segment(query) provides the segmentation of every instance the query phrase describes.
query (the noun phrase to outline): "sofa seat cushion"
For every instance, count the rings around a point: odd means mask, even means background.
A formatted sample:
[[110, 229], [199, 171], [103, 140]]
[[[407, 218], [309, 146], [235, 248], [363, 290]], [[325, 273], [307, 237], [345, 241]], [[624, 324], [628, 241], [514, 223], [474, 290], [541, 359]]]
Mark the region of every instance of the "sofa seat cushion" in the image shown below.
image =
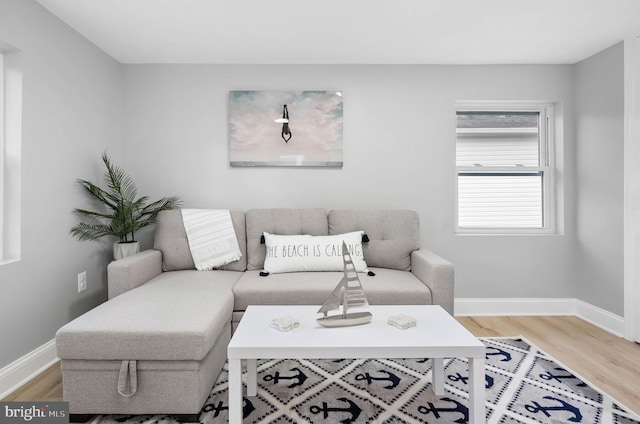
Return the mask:
[[56, 334], [56, 344], [59, 357], [63, 359], [111, 360], [200, 360], [204, 358], [230, 320], [233, 308], [232, 286], [243, 273], [232, 271], [175, 271], [161, 274], [142, 286], [122, 294], [100, 305], [62, 327]]
[[[248, 305], [321, 305], [333, 290], [343, 276], [343, 272], [304, 272], [277, 274], [272, 274], [266, 277], [261, 277], [258, 271], [246, 271], [233, 288], [235, 302], [234, 311], [244, 311]], [[382, 305], [389, 304], [407, 305], [426, 304], [432, 304], [432, 297], [429, 288], [410, 272], [379, 268], [369, 268], [377, 275], [358, 274], [369, 303]]]

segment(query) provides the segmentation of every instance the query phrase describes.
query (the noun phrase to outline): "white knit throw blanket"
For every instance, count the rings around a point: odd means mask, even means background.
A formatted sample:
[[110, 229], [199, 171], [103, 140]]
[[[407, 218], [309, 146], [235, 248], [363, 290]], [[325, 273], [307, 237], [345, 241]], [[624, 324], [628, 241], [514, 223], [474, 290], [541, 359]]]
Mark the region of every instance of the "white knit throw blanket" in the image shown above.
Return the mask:
[[182, 217], [189, 245], [196, 268], [201, 271], [210, 270], [240, 259], [241, 254], [229, 210], [186, 209], [182, 209]]

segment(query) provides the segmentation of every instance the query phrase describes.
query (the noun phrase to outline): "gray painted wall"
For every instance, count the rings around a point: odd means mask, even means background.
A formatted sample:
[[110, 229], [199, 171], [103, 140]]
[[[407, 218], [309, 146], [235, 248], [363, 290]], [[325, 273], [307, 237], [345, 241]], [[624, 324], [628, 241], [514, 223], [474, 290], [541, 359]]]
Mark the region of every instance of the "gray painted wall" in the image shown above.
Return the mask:
[[[71, 319], [106, 299], [106, 265], [109, 258], [108, 246], [95, 242], [76, 243], [67, 233], [74, 222], [70, 209], [83, 205], [83, 197], [74, 184], [76, 178], [98, 179], [101, 175], [98, 161], [102, 150], [109, 149], [115, 159], [122, 160], [122, 69], [120, 65], [65, 25], [32, 0], [0, 0], [0, 40], [22, 50], [23, 68], [22, 194], [21, 261], [0, 266], [0, 368], [23, 356], [52, 339], [56, 330]], [[87, 270], [89, 289], [81, 294], [77, 293], [76, 274]]]
[[576, 291], [579, 299], [621, 316], [623, 312], [624, 281], [623, 276], [623, 247], [624, 117], [624, 52], [623, 43], [619, 43], [575, 65], [576, 143], [577, 206], [576, 211], [577, 234], [576, 243], [577, 260]]
[[[470, 298], [575, 297], [574, 274], [574, 136], [572, 132], [573, 88], [573, 67], [569, 66], [336, 66], [125, 65], [124, 137], [127, 168], [134, 174], [142, 190], [156, 197], [177, 194], [184, 198], [186, 207], [247, 209], [269, 207], [378, 208], [407, 208], [417, 210], [421, 217], [421, 243], [455, 263], [456, 269], [456, 297]], [[565, 188], [558, 205], [568, 218], [562, 235], [526, 236], [454, 236], [454, 162], [455, 100], [495, 100], [551, 100], [559, 102], [559, 163], [565, 163], [558, 176]], [[267, 90], [338, 89], [344, 91], [344, 169], [232, 168], [228, 165], [227, 100], [229, 90]]]
[[[622, 315], [622, 173], [621, 98], [622, 70], [621, 48], [614, 47], [575, 66], [299, 66], [119, 65], [31, 0], [0, 0], [0, 40], [22, 49], [24, 71], [22, 165], [22, 261], [0, 267], [0, 309], [0, 368], [49, 341], [61, 325], [106, 299], [106, 265], [110, 258], [110, 246], [106, 243], [76, 242], [67, 233], [75, 221], [69, 210], [85, 201], [73, 183], [77, 177], [98, 180], [103, 172], [98, 156], [105, 149], [136, 178], [141, 193], [156, 197], [175, 194], [184, 197], [186, 206], [243, 209], [264, 207], [411, 208], [421, 213], [421, 244], [456, 263], [456, 298], [551, 298], [576, 297]], [[559, 181], [562, 189], [558, 194], [562, 234], [542, 236], [454, 236], [454, 100], [557, 100]], [[339, 89], [345, 91], [344, 169], [233, 169], [228, 166], [227, 91], [245, 89], [279, 90], [300, 89]], [[87, 269], [90, 288], [81, 295], [76, 292], [76, 273]], [[152, 231], [143, 234], [143, 247], [150, 247]]]

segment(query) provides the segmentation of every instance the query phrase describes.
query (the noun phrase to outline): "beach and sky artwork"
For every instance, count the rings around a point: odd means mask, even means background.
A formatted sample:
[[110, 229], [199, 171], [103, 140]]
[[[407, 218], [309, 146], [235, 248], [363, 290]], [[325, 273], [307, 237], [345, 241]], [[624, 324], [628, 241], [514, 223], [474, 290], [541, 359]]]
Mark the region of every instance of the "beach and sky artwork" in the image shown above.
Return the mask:
[[230, 91], [229, 96], [229, 131], [230, 165], [236, 167], [279, 166], [342, 167], [343, 163], [342, 151], [343, 135], [343, 95], [341, 91]]

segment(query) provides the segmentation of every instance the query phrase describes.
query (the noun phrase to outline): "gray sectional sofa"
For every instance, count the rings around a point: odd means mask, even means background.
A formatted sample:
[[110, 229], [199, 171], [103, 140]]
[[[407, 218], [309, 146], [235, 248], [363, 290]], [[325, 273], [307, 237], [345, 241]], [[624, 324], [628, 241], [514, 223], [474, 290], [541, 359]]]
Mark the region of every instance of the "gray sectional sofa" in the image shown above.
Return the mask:
[[342, 272], [301, 272], [261, 275], [265, 260], [265, 246], [261, 242], [262, 233], [290, 235], [307, 234], [319, 236], [364, 231], [369, 240], [362, 244], [365, 260], [372, 275], [361, 274], [360, 278], [370, 304], [438, 304], [453, 315], [453, 265], [430, 251], [419, 248], [419, 218], [416, 212], [403, 210], [368, 211], [358, 210], [289, 209], [261, 209], [244, 212], [232, 211], [231, 215], [242, 256], [240, 260], [211, 271], [197, 271], [192, 260], [180, 210], [161, 212], [156, 229], [154, 248], [109, 264], [108, 269], [109, 300], [62, 327], [55, 337], [62, 370], [64, 395], [73, 418], [83, 420], [85, 414], [173, 414], [183, 421], [195, 421], [226, 358], [226, 348], [234, 329], [249, 304], [322, 304], [342, 276]]

